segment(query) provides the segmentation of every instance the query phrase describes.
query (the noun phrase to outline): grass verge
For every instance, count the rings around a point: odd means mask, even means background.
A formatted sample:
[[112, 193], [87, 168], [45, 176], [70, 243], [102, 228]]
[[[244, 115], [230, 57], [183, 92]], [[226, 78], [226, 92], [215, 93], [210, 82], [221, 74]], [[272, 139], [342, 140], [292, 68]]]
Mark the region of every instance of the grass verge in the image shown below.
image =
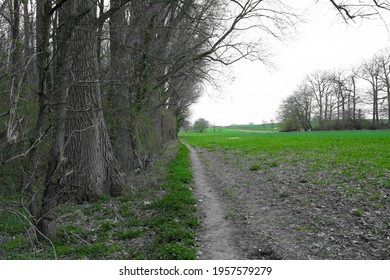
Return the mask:
[[18, 196], [6, 196], [0, 195], [0, 201], [9, 206], [0, 209], [0, 259], [151, 259], [196, 259], [196, 243], [195, 239], [198, 220], [196, 213], [195, 201], [192, 197], [191, 185], [192, 177], [189, 158], [189, 152], [183, 144], [179, 144], [169, 148], [146, 172], [130, 178], [123, 196], [116, 198], [102, 196], [99, 200], [86, 204], [77, 204], [69, 203], [61, 205], [57, 208], [58, 226], [58, 239], [52, 242], [38, 243], [32, 233], [31, 226]]

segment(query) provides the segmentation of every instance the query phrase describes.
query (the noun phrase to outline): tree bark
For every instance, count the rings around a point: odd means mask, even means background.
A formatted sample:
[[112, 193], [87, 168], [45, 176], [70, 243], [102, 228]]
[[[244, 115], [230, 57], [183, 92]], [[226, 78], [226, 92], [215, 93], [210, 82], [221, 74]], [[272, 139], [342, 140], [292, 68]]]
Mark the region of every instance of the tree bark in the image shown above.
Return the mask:
[[10, 72], [11, 80], [16, 86], [12, 88], [17, 88], [21, 74], [20, 75], [21, 69], [21, 51], [19, 39], [20, 31], [20, 4], [19, 0], [13, 0], [12, 10], [10, 11], [12, 20], [11, 29], [11, 47], [10, 68], [11, 66]]
[[[34, 58], [32, 46], [33, 46], [32, 41], [32, 37], [33, 32], [32, 32], [30, 15], [29, 8], [29, 1], [25, 1], [24, 3], [23, 1], [23, 15], [24, 37], [24, 65], [26, 65], [26, 83], [30, 85], [32, 84], [34, 72]], [[29, 89], [28, 90], [31, 95], [32, 91], [33, 90]]]
[[65, 1], [59, 11], [59, 29], [56, 38], [57, 50], [54, 92], [52, 98], [55, 104], [53, 121], [54, 131], [54, 137], [47, 172], [41, 210], [39, 216], [38, 229], [41, 237], [56, 238], [56, 219], [54, 210], [58, 202], [74, 198], [78, 201], [88, 201], [105, 193], [116, 196], [121, 193], [122, 182], [112, 150], [102, 110], [100, 86], [98, 77], [97, 40], [96, 12], [95, 1], [89, 0]]
[[[125, 32], [126, 29], [125, 10], [121, 9], [110, 17], [110, 67], [111, 78], [112, 82], [109, 93], [107, 98], [109, 106], [111, 135], [113, 140], [114, 153], [118, 161], [121, 170], [127, 171], [133, 169], [136, 165], [134, 157], [134, 148], [132, 142], [133, 135], [131, 129], [130, 103], [128, 82], [129, 76], [129, 60], [128, 55], [124, 55], [123, 48], [127, 36]], [[110, 0], [110, 7], [115, 8], [121, 5], [122, 0]]]
[[97, 42], [97, 28], [94, 22], [96, 16], [95, 1], [76, 0], [67, 2], [62, 6], [66, 13], [64, 19], [67, 25], [70, 24], [69, 35], [66, 42], [60, 44], [66, 44], [64, 56], [65, 60], [61, 62], [68, 78], [67, 84], [62, 84], [58, 91], [67, 96], [66, 105], [65, 133], [64, 146], [64, 157], [66, 161], [67, 171], [66, 186], [70, 187], [77, 200], [88, 201], [105, 193], [115, 196], [121, 194], [121, 179], [113, 153], [102, 110], [100, 83], [98, 79]]
[[[36, 48], [37, 56], [36, 63], [38, 82], [37, 93], [38, 97], [39, 111], [37, 120], [35, 125], [34, 134], [30, 143], [34, 143], [39, 137], [45, 122], [46, 116], [45, 110], [46, 104], [45, 100], [48, 95], [47, 78], [47, 72], [49, 53], [48, 55], [49, 35], [49, 31], [51, 22], [50, 17], [47, 13], [51, 6], [51, 0], [37, 1], [36, 28]], [[52, 239], [56, 238], [56, 225], [55, 214], [54, 212], [56, 203], [55, 199], [51, 199], [53, 196], [53, 186], [48, 186], [45, 182], [43, 199], [41, 209], [38, 209], [37, 195], [33, 190], [32, 185], [36, 170], [38, 160], [36, 146], [29, 152], [29, 168], [28, 181], [25, 188], [30, 200], [29, 209], [31, 214], [34, 218], [38, 230], [37, 234], [39, 241], [48, 238]]]

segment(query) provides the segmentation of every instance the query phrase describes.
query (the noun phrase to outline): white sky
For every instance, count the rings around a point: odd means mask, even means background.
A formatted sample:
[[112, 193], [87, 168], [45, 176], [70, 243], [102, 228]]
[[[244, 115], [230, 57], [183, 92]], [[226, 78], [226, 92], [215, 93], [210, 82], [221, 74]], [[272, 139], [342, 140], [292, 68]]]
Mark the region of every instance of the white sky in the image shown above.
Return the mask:
[[272, 52], [277, 54], [272, 58], [272, 62], [277, 66], [276, 70], [269, 71], [261, 62], [240, 61], [231, 68], [234, 78], [231, 82], [221, 81], [221, 89], [219, 93], [210, 86], [206, 88], [205, 92], [198, 102], [191, 107], [191, 122], [201, 117], [216, 125], [245, 124], [251, 122], [258, 124], [276, 118], [279, 105], [303, 80], [305, 76], [317, 70], [327, 70], [348, 68], [370, 58], [378, 51], [388, 46], [390, 42], [389, 33], [382, 21], [368, 20], [354, 24], [347, 25], [337, 16], [337, 12], [332, 8], [330, 3], [313, 5], [314, 0], [299, 0], [299, 4], [309, 8], [304, 18], [306, 22], [299, 25], [297, 29], [298, 33], [295, 38], [287, 43], [275, 43]]

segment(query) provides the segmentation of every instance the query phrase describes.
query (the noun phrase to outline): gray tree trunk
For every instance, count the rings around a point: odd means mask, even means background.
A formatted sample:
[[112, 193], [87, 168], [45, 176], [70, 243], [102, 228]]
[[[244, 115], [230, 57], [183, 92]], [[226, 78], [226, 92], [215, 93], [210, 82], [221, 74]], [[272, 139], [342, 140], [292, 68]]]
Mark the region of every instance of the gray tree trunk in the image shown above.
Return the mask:
[[76, 189], [76, 199], [87, 201], [94, 197], [107, 193], [114, 195], [119, 195], [121, 191], [121, 180], [113, 154], [102, 110], [100, 84], [98, 79], [97, 44], [97, 29], [94, 22], [96, 16], [95, 1], [76, 0], [66, 2], [63, 6], [71, 20], [77, 20], [77, 25], [70, 27], [69, 37], [66, 42], [60, 42], [67, 45], [63, 63], [68, 79], [67, 84], [62, 85], [60, 89], [63, 95], [67, 95], [66, 106], [64, 156], [66, 161], [68, 177], [66, 180], [69, 185]]
[[116, 196], [121, 193], [122, 182], [112, 150], [102, 110], [100, 86], [98, 78], [97, 45], [97, 28], [95, 24], [96, 12], [95, 1], [89, 0], [66, 1], [59, 12], [59, 22], [60, 30], [56, 42], [58, 46], [57, 66], [55, 78], [54, 98], [56, 102], [54, 124], [55, 128], [53, 145], [46, 178], [45, 189], [38, 227], [39, 231], [48, 238], [56, 238], [56, 222], [54, 210], [58, 200], [74, 198], [79, 201], [88, 201], [105, 193]]
[[[134, 148], [132, 142], [133, 134], [131, 130], [131, 123], [129, 91], [128, 83], [129, 77], [129, 63], [128, 51], [124, 52], [123, 50], [126, 37], [126, 30], [125, 9], [120, 9], [110, 19], [110, 71], [112, 83], [109, 94], [107, 98], [109, 105], [111, 134], [113, 141], [114, 153], [118, 161], [121, 170], [132, 170], [136, 165], [134, 157]], [[121, 0], [110, 0], [110, 7], [116, 7], [121, 4]]]
[[[39, 138], [45, 121], [45, 100], [48, 95], [47, 84], [47, 70], [49, 54], [48, 55], [49, 32], [51, 21], [48, 12], [51, 6], [51, 0], [37, 1], [36, 28], [36, 46], [37, 56], [36, 63], [38, 82], [37, 90], [39, 107], [39, 112], [34, 131], [34, 135], [31, 141], [33, 143]], [[56, 202], [53, 196], [53, 191], [55, 194], [55, 189], [51, 186], [45, 184], [45, 189], [41, 209], [38, 209], [37, 194], [33, 191], [32, 184], [37, 167], [37, 162], [38, 160], [36, 147], [29, 152], [29, 172], [28, 181], [26, 185], [26, 191], [29, 197], [30, 201], [29, 209], [31, 214], [36, 220], [38, 232], [37, 236], [41, 240], [45, 239], [45, 237], [52, 239], [56, 238], [56, 223], [54, 211]]]

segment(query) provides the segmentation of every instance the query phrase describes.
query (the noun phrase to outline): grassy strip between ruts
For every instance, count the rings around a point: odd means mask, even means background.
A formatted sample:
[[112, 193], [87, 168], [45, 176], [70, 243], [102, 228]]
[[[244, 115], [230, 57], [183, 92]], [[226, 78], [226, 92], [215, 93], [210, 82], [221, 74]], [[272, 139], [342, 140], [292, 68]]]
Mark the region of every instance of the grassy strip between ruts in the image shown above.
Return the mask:
[[69, 203], [61, 205], [57, 208], [58, 224], [58, 237], [56, 241], [39, 243], [35, 241], [27, 214], [20, 205], [21, 198], [17, 196], [10, 196], [5, 189], [0, 191], [0, 200], [5, 207], [0, 208], [0, 259], [154, 259], [196, 259], [196, 231], [198, 224], [195, 201], [192, 197], [192, 178], [189, 159], [189, 152], [183, 144], [179, 144], [167, 149], [169, 156], [165, 155], [155, 162], [149, 173], [139, 175], [138, 183], [126, 187], [124, 196], [113, 198], [104, 195], [97, 201], [86, 204], [77, 204]]

